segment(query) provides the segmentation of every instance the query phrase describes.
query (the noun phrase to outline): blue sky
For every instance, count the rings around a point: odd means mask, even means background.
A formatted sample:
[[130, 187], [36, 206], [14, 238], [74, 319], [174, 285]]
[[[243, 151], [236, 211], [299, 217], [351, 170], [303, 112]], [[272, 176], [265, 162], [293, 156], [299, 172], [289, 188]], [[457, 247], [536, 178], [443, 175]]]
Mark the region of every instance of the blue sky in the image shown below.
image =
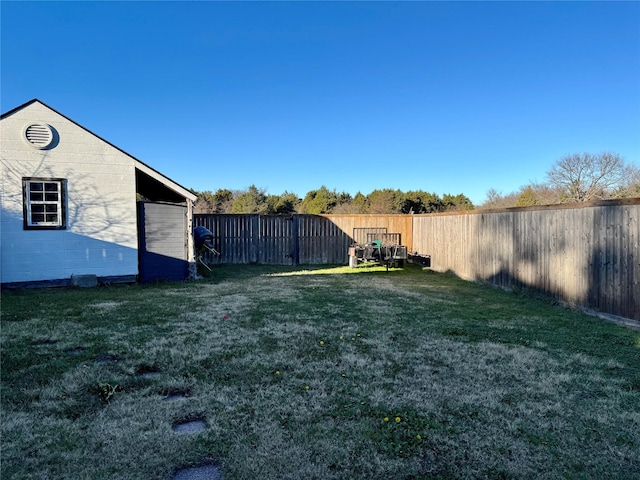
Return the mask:
[[3, 113], [35, 97], [185, 186], [197, 190], [244, 189], [253, 184], [273, 194], [293, 192], [300, 196], [321, 186], [353, 194], [383, 188], [467, 195], [478, 205], [491, 187], [506, 194], [532, 181], [543, 181], [552, 162], [569, 153], [612, 151], [640, 165], [640, 2], [48, 2], [2, 1], [1, 5], [1, 108]]

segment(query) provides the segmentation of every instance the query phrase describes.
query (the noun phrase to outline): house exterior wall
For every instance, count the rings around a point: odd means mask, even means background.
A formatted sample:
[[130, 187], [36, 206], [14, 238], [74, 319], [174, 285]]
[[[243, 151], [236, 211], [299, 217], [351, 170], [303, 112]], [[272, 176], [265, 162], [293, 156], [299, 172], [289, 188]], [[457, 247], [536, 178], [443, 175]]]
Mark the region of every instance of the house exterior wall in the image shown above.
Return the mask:
[[[2, 240], [0, 283], [7, 283], [67, 279], [74, 275], [90, 274], [104, 277], [137, 275], [138, 269], [135, 167], [132, 158], [37, 101], [7, 116], [0, 121], [0, 178], [2, 191], [0, 224]], [[62, 230], [25, 230], [23, 223], [23, 202], [22, 177], [66, 178], [66, 228]], [[24, 126], [32, 122], [47, 124], [54, 128], [54, 143], [48, 149], [40, 150], [29, 144], [23, 137]]]

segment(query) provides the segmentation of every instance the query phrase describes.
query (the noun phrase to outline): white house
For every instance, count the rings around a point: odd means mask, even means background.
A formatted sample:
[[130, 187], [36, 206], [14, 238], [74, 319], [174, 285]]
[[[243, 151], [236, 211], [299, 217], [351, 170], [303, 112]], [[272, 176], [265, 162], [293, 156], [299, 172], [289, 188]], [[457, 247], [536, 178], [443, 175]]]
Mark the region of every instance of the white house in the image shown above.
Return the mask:
[[32, 284], [66, 285], [73, 276], [90, 276], [104, 282], [187, 278], [194, 269], [194, 252], [192, 238], [192, 207], [196, 197], [185, 188], [36, 99], [34, 99], [0, 116], [1, 215], [0, 220], [1, 252], [0, 282], [4, 286], [18, 286]]

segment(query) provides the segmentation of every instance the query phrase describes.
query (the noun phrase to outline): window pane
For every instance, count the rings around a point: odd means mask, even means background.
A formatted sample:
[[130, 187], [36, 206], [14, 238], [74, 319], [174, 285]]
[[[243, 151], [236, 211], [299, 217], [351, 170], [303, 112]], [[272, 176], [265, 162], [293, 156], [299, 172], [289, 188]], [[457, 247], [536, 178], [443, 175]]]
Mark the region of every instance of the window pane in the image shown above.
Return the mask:
[[26, 228], [32, 227], [35, 228], [65, 228], [65, 222], [64, 213], [65, 207], [62, 203], [64, 193], [65, 181], [60, 179], [35, 179], [31, 180], [25, 177], [23, 185], [26, 196], [26, 203], [24, 206], [25, 219], [27, 224]]

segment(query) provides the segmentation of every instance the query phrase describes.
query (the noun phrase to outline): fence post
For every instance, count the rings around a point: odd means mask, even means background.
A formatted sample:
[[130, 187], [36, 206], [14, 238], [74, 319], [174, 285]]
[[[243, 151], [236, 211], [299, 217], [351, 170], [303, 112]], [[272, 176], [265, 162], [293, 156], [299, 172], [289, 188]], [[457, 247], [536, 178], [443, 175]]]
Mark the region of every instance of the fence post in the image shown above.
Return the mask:
[[300, 216], [297, 214], [292, 214], [292, 232], [293, 246], [292, 259], [293, 265], [299, 265], [300, 261], [299, 240], [299, 222]]
[[251, 238], [250, 242], [249, 263], [260, 263], [261, 260], [260, 255], [260, 214], [254, 214], [250, 216], [251, 226]]

